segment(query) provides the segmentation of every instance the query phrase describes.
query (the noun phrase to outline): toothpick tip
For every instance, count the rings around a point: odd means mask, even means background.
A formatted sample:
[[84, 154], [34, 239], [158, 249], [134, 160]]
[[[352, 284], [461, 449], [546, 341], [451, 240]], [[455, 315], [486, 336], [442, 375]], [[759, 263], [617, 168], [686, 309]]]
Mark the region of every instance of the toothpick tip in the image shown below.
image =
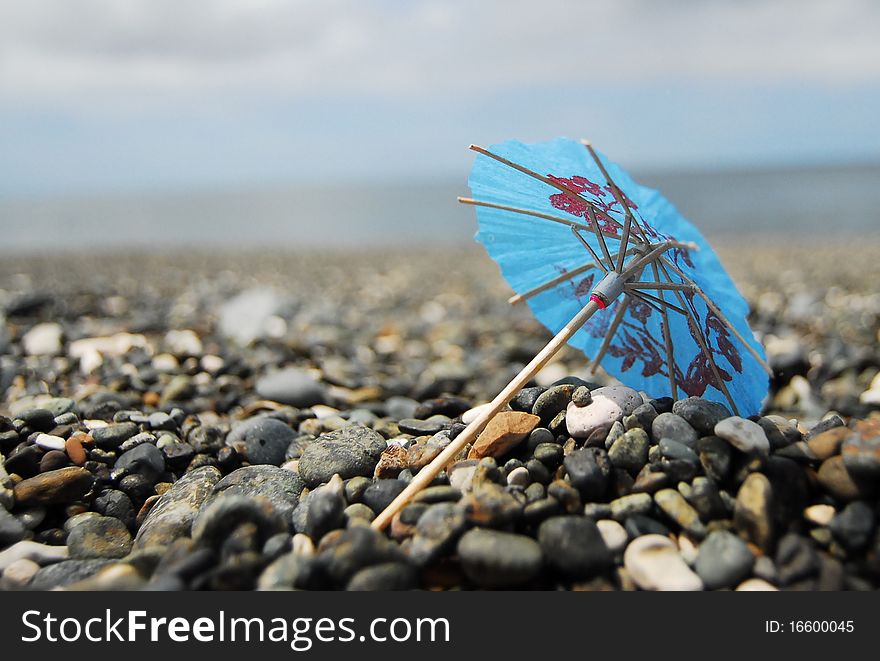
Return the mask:
[[580, 141], [581, 144], [586, 147], [592, 147], [592, 144], [590, 140], [585, 138], [581, 138]]
[[508, 299], [508, 302], [510, 305], [514, 305], [519, 303], [525, 299], [520, 295], [518, 294], [513, 296]]

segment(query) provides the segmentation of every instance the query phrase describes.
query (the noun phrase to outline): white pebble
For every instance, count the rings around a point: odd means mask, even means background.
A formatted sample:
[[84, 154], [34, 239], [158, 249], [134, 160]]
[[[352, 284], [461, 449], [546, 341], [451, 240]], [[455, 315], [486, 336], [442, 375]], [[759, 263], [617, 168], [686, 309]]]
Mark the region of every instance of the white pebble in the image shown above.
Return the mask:
[[763, 429], [755, 422], [736, 416], [732, 416], [717, 423], [714, 428], [715, 435], [727, 441], [742, 452], [750, 454], [754, 453], [767, 454], [770, 448], [769, 442]]
[[152, 367], [159, 372], [171, 372], [176, 371], [179, 367], [179, 363], [176, 357], [169, 353], [161, 353], [154, 356], [152, 360]]
[[202, 356], [200, 363], [203, 369], [210, 374], [215, 374], [225, 367], [225, 362], [223, 358], [212, 354]]
[[741, 583], [736, 589], [736, 591], [779, 591], [776, 587], [764, 580], [759, 578], [749, 578]]
[[566, 426], [570, 436], [574, 438], [588, 438], [594, 431], [604, 428], [610, 428], [612, 424], [630, 413], [643, 403], [642, 398], [636, 390], [623, 386], [605, 386], [591, 391], [592, 401], [588, 406], [579, 407], [572, 403], [568, 405], [566, 413]]
[[304, 557], [312, 557], [315, 555], [316, 551], [313, 541], [309, 536], [302, 533], [296, 533], [292, 539], [292, 554]]
[[35, 444], [44, 449], [49, 450], [65, 450], [65, 439], [53, 435], [40, 433], [35, 440]]
[[193, 331], [188, 329], [180, 330], [175, 329], [167, 332], [165, 338], [165, 343], [171, 352], [178, 355], [185, 355], [200, 356], [203, 351], [203, 345], [198, 335]]
[[804, 519], [821, 526], [827, 526], [836, 514], [836, 510], [833, 506], [825, 504], [818, 504], [806, 508], [804, 511]]
[[23, 540], [14, 544], [0, 553], [0, 571], [5, 571], [6, 568], [14, 562], [23, 558], [29, 559], [41, 565], [49, 564], [63, 560], [68, 557], [68, 548], [65, 546], [51, 546], [27, 540]]
[[507, 485], [516, 485], [526, 487], [530, 482], [530, 475], [528, 469], [521, 465], [510, 472], [507, 477]]
[[696, 561], [698, 550], [697, 546], [686, 535], [679, 535], [677, 539], [680, 554], [682, 558], [688, 565], [693, 566]]
[[615, 553], [624, 549], [628, 540], [628, 534], [621, 524], [611, 519], [603, 519], [596, 522], [596, 524], [608, 549]]
[[22, 336], [22, 344], [26, 354], [31, 355], [54, 355], [60, 353], [62, 349], [62, 336], [63, 332], [61, 326], [55, 322], [36, 324]]
[[679, 553], [675, 544], [667, 537], [656, 534], [649, 534], [637, 538], [629, 544], [624, 554], [624, 563], [626, 568], [636, 585], [644, 590], [669, 591], [697, 591], [703, 589], [702, 580], [687, 565]]

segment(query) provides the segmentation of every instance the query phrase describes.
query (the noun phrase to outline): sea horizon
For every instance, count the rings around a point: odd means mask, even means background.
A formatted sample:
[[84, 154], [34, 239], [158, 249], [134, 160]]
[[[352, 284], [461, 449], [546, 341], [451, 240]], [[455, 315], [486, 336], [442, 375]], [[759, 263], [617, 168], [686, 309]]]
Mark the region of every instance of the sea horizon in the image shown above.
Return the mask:
[[[10, 196], [0, 197], [0, 217], [3, 230], [0, 254], [61, 251], [138, 249], [238, 249], [318, 250], [440, 247], [470, 242], [476, 228], [473, 209], [458, 204], [455, 197], [469, 194], [464, 176], [459, 182], [446, 177], [435, 181], [357, 183], [349, 185], [314, 184], [310, 185], [273, 184], [235, 188], [169, 191]], [[880, 163], [847, 165], [634, 172], [638, 182], [659, 190], [710, 239], [740, 234], [792, 235], [801, 238], [880, 234]]]

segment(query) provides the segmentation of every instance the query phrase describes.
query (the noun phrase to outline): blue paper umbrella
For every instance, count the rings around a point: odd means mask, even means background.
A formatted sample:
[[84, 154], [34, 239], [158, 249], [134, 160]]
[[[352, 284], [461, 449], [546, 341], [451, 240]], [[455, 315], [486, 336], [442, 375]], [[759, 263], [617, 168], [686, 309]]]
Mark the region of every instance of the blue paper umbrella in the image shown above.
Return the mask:
[[509, 141], [487, 149], [471, 146], [478, 154], [468, 182], [473, 196], [460, 201], [476, 205], [479, 229], [476, 238], [499, 265], [502, 273], [517, 294], [511, 301], [526, 301], [538, 319], [555, 334], [589, 305], [589, 318], [568, 341], [625, 384], [656, 396], [700, 396], [727, 403], [736, 415], [758, 414], [768, 390], [768, 369], [763, 351], [745, 319], [749, 308], [704, 237], [658, 192], [637, 184], [624, 170], [582, 142], [558, 139], [535, 145]]

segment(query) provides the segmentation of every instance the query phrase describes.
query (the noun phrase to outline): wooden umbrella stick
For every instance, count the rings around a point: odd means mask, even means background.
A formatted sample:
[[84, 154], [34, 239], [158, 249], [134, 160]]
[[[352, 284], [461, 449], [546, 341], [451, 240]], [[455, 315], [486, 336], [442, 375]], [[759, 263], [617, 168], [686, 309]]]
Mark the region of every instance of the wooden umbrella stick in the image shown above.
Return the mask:
[[429, 464], [420, 470], [405, 489], [374, 519], [371, 525], [375, 530], [382, 530], [390, 523], [394, 516], [410, 502], [416, 494], [429, 485], [433, 480], [455, 457], [463, 448], [474, 441], [490, 420], [502, 410], [509, 402], [586, 322], [599, 308], [597, 303], [591, 300], [576, 316], [571, 319], [492, 401], [487, 409], [474, 420]]

